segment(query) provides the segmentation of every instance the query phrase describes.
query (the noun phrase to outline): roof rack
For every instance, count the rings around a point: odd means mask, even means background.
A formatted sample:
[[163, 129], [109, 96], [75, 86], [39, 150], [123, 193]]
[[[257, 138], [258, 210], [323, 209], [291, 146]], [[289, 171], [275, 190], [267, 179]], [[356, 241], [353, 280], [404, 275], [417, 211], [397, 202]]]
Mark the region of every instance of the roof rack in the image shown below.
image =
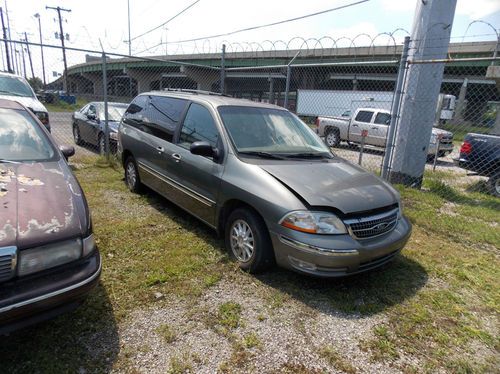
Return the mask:
[[201, 90], [190, 89], [170, 88], [164, 88], [163, 91], [180, 92], [185, 93], [198, 94], [202, 94], [215, 96], [219, 96], [230, 97], [229, 95], [211, 91]]

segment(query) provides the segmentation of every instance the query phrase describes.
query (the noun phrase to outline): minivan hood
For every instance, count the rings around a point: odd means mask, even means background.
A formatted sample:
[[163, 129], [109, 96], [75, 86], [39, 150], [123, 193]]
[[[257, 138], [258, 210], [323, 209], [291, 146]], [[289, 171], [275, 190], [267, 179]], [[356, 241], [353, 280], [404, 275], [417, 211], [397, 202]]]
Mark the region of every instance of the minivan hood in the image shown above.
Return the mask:
[[38, 112], [47, 112], [47, 109], [45, 107], [40, 101], [33, 97], [12, 96], [10, 95], [0, 95], [1, 98], [18, 102], [26, 107]]
[[80, 237], [87, 227], [86, 203], [82, 203], [82, 193], [75, 179], [61, 162], [29, 163], [22, 163], [18, 164], [0, 163], [0, 247], [7, 246], [16, 246], [21, 249], [30, 247], [39, 246], [46, 243], [69, 238]]
[[345, 214], [372, 210], [391, 205], [399, 201], [398, 194], [392, 187], [374, 175], [348, 162], [341, 160], [334, 160], [327, 162], [309, 162], [285, 163], [259, 166], [273, 176], [302, 198], [311, 206], [326, 206], [336, 208]]

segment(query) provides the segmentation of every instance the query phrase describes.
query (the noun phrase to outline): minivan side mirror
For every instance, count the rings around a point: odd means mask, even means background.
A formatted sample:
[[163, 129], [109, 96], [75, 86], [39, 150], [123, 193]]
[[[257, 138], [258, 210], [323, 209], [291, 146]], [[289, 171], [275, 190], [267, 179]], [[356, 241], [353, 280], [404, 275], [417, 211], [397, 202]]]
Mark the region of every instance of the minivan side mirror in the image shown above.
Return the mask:
[[90, 114], [87, 114], [87, 119], [92, 120], [96, 120], [97, 116], [96, 118], [96, 114], [92, 113], [88, 113]]
[[191, 144], [190, 148], [190, 152], [193, 154], [208, 157], [212, 157], [216, 158], [218, 154], [217, 149], [211, 146], [208, 142], [204, 141], [196, 141]]
[[67, 145], [61, 145], [60, 144], [59, 149], [67, 161], [71, 156], [73, 156], [75, 153], [75, 149], [73, 146]]

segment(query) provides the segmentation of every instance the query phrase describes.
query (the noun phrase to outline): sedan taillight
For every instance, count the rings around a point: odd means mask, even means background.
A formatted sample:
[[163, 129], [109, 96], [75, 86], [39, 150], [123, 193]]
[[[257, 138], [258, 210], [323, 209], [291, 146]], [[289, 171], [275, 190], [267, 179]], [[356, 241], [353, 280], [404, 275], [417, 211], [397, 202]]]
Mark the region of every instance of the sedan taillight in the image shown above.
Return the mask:
[[467, 154], [467, 155], [471, 153], [472, 151], [472, 144], [465, 140], [460, 149], [460, 153], [463, 154]]

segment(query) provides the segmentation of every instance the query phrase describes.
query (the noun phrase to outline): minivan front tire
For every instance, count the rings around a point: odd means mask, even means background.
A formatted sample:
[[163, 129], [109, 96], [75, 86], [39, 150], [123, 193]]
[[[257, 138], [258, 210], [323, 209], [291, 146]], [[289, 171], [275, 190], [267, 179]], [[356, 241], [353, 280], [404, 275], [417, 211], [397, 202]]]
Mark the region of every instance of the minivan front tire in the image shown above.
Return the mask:
[[239, 263], [239, 267], [243, 270], [253, 274], [261, 272], [271, 267], [274, 263], [274, 255], [271, 240], [266, 226], [261, 217], [250, 209], [242, 208], [237, 208], [228, 217], [225, 228], [225, 245], [230, 255]]
[[142, 184], [141, 184], [137, 166], [135, 160], [133, 156], [129, 156], [126, 160], [124, 165], [125, 173], [125, 182], [130, 191], [136, 193], [140, 193], [142, 189]]

